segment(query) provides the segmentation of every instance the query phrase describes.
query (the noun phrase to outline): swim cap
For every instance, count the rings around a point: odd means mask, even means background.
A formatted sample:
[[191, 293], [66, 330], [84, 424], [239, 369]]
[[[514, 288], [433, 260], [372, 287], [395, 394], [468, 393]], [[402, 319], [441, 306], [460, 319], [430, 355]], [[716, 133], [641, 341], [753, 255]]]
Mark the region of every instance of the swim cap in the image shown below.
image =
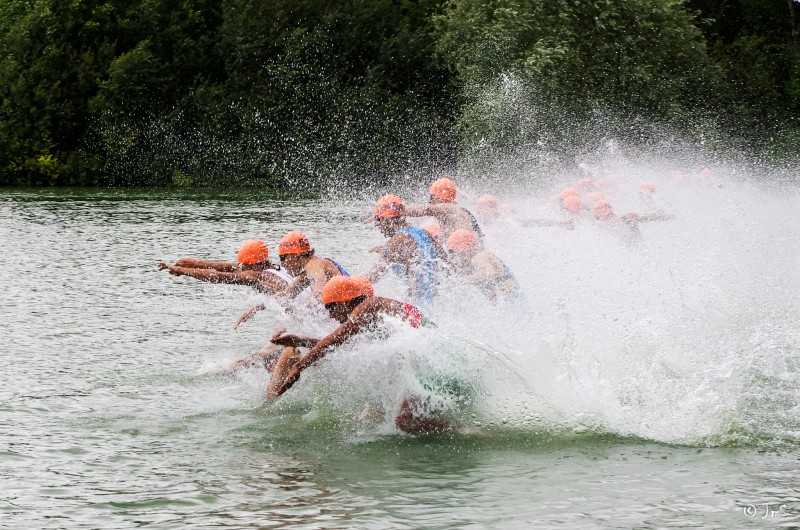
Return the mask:
[[594, 206], [592, 211], [594, 215], [599, 216], [603, 216], [613, 214], [613, 210], [611, 205], [609, 202], [601, 200], [597, 202]]
[[639, 192], [642, 193], [655, 193], [656, 189], [654, 184], [649, 182], [645, 182], [639, 185]]
[[370, 297], [374, 296], [374, 290], [371, 281], [367, 277], [359, 275], [355, 275], [350, 277], [352, 281], [356, 283], [360, 291], [361, 295], [365, 296]]
[[572, 187], [567, 187], [562, 190], [559, 195], [560, 199], [564, 199], [565, 197], [572, 196], [580, 197], [580, 193], [579, 192], [576, 188]]
[[454, 182], [448, 178], [442, 178], [435, 181], [430, 188], [430, 194], [440, 199], [448, 201], [454, 201], [456, 197], [456, 187]]
[[340, 275], [332, 277], [325, 285], [321, 293], [321, 300], [324, 305], [337, 302], [345, 302], [361, 296], [372, 296], [373, 292], [371, 283], [366, 277], [360, 276], [347, 277], [347, 276]]
[[237, 262], [241, 264], [250, 264], [265, 263], [269, 261], [269, 257], [267, 245], [262, 240], [254, 239], [250, 239], [243, 243], [237, 253]]
[[456, 251], [461, 251], [478, 250], [477, 238], [476, 238], [475, 234], [468, 230], [464, 229], [458, 229], [450, 235], [447, 241], [447, 245], [448, 249]]
[[435, 238], [441, 238], [444, 234], [443, 230], [439, 224], [435, 223], [430, 223], [422, 227], [422, 230], [427, 233], [430, 237]]
[[381, 197], [376, 203], [374, 207], [374, 216], [378, 217], [389, 218], [401, 217], [405, 215], [405, 208], [402, 198], [393, 194], [388, 194]]
[[485, 194], [478, 199], [476, 203], [476, 208], [478, 212], [483, 213], [488, 213], [493, 211], [497, 211], [499, 206], [497, 197], [489, 194]]
[[295, 254], [299, 254], [311, 251], [312, 250], [307, 237], [299, 231], [290, 231], [282, 237], [278, 245], [279, 255]]
[[562, 206], [566, 209], [575, 213], [580, 213], [582, 208], [582, 204], [580, 198], [574, 195], [570, 195], [562, 199]]

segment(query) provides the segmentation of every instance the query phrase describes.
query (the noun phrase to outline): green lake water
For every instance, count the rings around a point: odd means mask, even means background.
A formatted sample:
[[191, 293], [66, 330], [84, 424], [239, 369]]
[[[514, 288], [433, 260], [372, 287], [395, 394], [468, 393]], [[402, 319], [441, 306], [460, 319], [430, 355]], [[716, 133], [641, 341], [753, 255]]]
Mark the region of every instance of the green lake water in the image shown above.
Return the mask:
[[[663, 184], [665, 203], [680, 216], [674, 223], [643, 227], [645, 243], [634, 249], [602, 238], [588, 222], [573, 231], [511, 228], [487, 233], [487, 241], [515, 272], [532, 305], [532, 321], [500, 313], [448, 286], [433, 316], [440, 328], [430, 333], [401, 334], [383, 343], [357, 343], [311, 369], [286, 397], [268, 406], [261, 401], [267, 373], [249, 369], [226, 377], [203, 373], [260, 348], [287, 317], [272, 305], [234, 333], [236, 315], [263, 298], [247, 288], [211, 285], [157, 271], [156, 262], [188, 256], [232, 260], [242, 240], [261, 237], [274, 253], [279, 236], [292, 228], [307, 232], [319, 254], [332, 257], [353, 272], [364, 273], [375, 258], [367, 250], [383, 241], [375, 228], [362, 222], [375, 198], [345, 200], [288, 194], [102, 190], [0, 190], [2, 369], [0, 383], [0, 528], [252, 527], [335, 528], [755, 528], [800, 526], [800, 308], [800, 224], [791, 199], [746, 186], [728, 186], [716, 201]], [[429, 369], [451, 371], [475, 387], [467, 397], [431, 396], [456, 427], [452, 433], [411, 437], [394, 429], [391, 410], [408, 393], [420, 392], [415, 373]], [[561, 215], [520, 199], [520, 210], [533, 216]], [[732, 206], [744, 196], [755, 205], [746, 216]], [[389, 278], [375, 289], [403, 296]], [[779, 232], [768, 222], [783, 219]], [[362, 413], [378, 407], [378, 418]]]

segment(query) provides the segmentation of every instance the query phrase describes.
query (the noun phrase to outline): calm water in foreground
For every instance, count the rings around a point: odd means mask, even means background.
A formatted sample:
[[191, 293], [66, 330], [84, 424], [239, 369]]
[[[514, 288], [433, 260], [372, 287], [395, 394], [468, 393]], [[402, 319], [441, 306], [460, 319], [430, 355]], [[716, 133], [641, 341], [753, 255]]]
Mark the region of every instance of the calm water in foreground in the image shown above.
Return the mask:
[[[280, 403], [263, 405], [264, 374], [252, 370], [225, 377], [200, 373], [259, 348], [284, 317], [273, 307], [234, 333], [236, 314], [261, 299], [248, 289], [210, 285], [156, 271], [156, 262], [187, 256], [232, 259], [241, 240], [259, 236], [273, 246], [283, 232], [297, 227], [308, 232], [319, 251], [362, 273], [374, 258], [366, 251], [382, 240], [374, 228], [361, 222], [369, 212], [369, 202], [227, 194], [74, 190], [0, 190], [0, 273], [3, 279], [0, 462], [0, 528], [246, 527], [351, 528], [461, 528], [800, 527], [800, 415], [796, 271], [782, 276], [798, 258], [797, 233], [787, 234], [783, 246], [769, 246], [770, 261], [758, 255], [735, 260], [737, 274], [700, 267], [706, 257], [719, 268], [746, 245], [727, 245], [713, 226], [701, 241], [684, 219], [644, 234], [649, 243], [637, 250], [605, 243], [603, 252], [576, 253], [598, 239], [588, 226], [569, 232], [530, 231], [505, 255], [533, 303], [538, 325], [519, 330], [509, 318], [479, 315], [462, 329], [458, 301], [440, 310], [436, 338], [408, 336], [386, 345], [359, 345], [317, 368]], [[388, 411], [379, 419], [362, 415], [366, 402], [390, 407], [415, 385], [397, 382], [402, 359], [436, 358], [450, 349], [475, 360], [480, 385], [466, 402], [445, 411], [460, 426], [454, 434], [414, 437], [395, 431]], [[785, 207], [764, 196], [760, 208], [771, 215]], [[678, 190], [672, 196], [673, 211], [691, 204]], [[686, 288], [668, 283], [698, 271]], [[755, 216], [741, 225], [758, 231], [762, 218]], [[619, 309], [607, 305], [610, 291], [616, 290]], [[360, 364], [359, 373], [349, 374], [347, 362]], [[766, 282], [756, 290], [752, 277]]]

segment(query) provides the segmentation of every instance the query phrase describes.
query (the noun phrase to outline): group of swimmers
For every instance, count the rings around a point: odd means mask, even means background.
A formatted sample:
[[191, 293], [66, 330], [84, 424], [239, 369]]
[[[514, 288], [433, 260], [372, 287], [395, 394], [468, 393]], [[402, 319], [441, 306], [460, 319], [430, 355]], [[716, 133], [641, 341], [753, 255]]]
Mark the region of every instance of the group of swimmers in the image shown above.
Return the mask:
[[[321, 339], [286, 333], [283, 327], [276, 330], [267, 345], [256, 353], [235, 362], [228, 370], [246, 366], [263, 365], [271, 375], [266, 392], [267, 400], [286, 393], [300, 378], [304, 371], [353, 337], [382, 328], [393, 318], [415, 328], [436, 326], [428, 319], [437, 286], [445, 276], [477, 286], [491, 303], [508, 304], [523, 313], [527, 312], [527, 303], [518, 282], [502, 260], [484, 248], [484, 228], [489, 230], [505, 216], [514, 215], [510, 208], [505, 213], [495, 196], [485, 195], [476, 200], [476, 208], [480, 221], [468, 210], [456, 202], [457, 190], [453, 180], [441, 177], [430, 186], [430, 202], [418, 205], [406, 204], [400, 196], [388, 193], [377, 200], [370, 220], [387, 239], [383, 244], [370, 250], [378, 254], [377, 263], [363, 275], [351, 275], [333, 260], [317, 256], [308, 238], [301, 232], [289, 231], [278, 242], [279, 264], [271, 262], [267, 245], [261, 240], [252, 239], [244, 242], [238, 250], [236, 263], [183, 258], [173, 264], [159, 263], [159, 269], [209, 282], [249, 286], [275, 299], [297, 318], [311, 318], [321, 308], [340, 325]], [[567, 214], [582, 216], [590, 212], [596, 221], [638, 232], [638, 223], [671, 218], [664, 214], [616, 216], [606, 200], [599, 198], [591, 209], [583, 205], [577, 187], [564, 188], [558, 198], [561, 209]], [[424, 412], [416, 399], [407, 397], [395, 417], [395, 426], [408, 433], [447, 429], [448, 421]], [[407, 288], [409, 303], [375, 295], [374, 284], [391, 270]], [[574, 227], [574, 220], [518, 219], [521, 226]], [[267, 305], [260, 304], [243, 311], [236, 323], [236, 328]], [[432, 217], [436, 222], [419, 227], [410, 223], [408, 218]]]

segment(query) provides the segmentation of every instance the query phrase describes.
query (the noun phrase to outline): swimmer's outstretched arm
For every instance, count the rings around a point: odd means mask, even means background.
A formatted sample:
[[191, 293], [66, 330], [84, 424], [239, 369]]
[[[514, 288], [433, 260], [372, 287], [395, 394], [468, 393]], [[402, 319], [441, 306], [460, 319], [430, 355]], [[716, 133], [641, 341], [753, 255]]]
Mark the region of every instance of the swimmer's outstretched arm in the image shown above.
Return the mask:
[[673, 214], [659, 213], [655, 213], [646, 215], [642, 215], [631, 213], [624, 216], [625, 219], [631, 221], [640, 223], [643, 222], [662, 221], [675, 219], [677, 217]]
[[192, 258], [183, 258], [175, 261], [175, 266], [190, 268], [198, 268], [213, 269], [224, 272], [233, 272], [238, 270], [238, 263], [201, 260]]
[[264, 366], [269, 371], [273, 371], [271, 366], [276, 361], [282, 347], [269, 343], [259, 351], [232, 362], [228, 365], [212, 373], [219, 375], [225, 375], [243, 367], [250, 367], [260, 365]]
[[571, 220], [563, 221], [557, 221], [542, 219], [525, 219], [517, 221], [523, 226], [529, 227], [533, 226], [542, 227], [559, 227], [567, 229], [574, 229], [574, 224]]
[[439, 216], [440, 212], [435, 206], [427, 205], [406, 205], [405, 210], [405, 215], [408, 217], [435, 217]]
[[285, 288], [275, 293], [278, 296], [285, 297], [292, 299], [299, 295], [305, 288], [309, 286], [311, 282], [306, 272], [304, 271], [295, 277], [292, 283]]
[[203, 281], [214, 283], [218, 283], [254, 286], [259, 284], [259, 273], [251, 274], [247, 272], [222, 272], [214, 269], [194, 268], [181, 267], [161, 262], [158, 265], [159, 270], [168, 269], [171, 275], [182, 276], [188, 276]]
[[316, 339], [292, 334], [285, 334], [286, 327], [280, 327], [273, 335], [270, 341], [273, 344], [285, 347], [292, 347], [297, 348], [299, 347], [312, 348], [320, 342], [320, 339]]
[[236, 330], [240, 325], [249, 320], [258, 312], [266, 309], [266, 304], [257, 304], [247, 309], [240, 314], [235, 324], [233, 329]]

